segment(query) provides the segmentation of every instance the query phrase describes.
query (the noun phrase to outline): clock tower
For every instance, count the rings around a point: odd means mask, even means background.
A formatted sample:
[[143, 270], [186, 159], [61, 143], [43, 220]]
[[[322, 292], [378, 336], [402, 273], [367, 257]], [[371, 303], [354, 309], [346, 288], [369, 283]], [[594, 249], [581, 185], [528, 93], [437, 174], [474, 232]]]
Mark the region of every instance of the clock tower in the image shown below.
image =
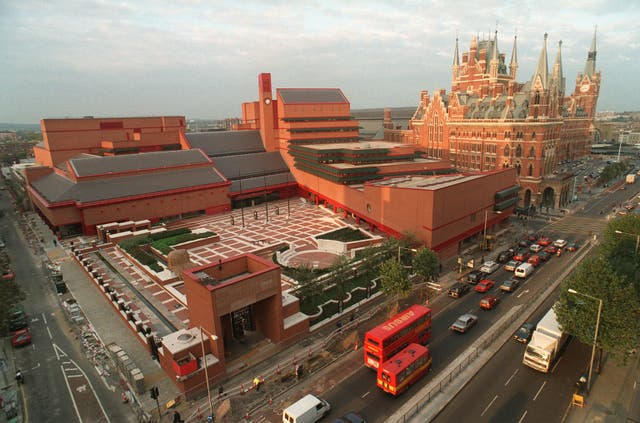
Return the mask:
[[592, 41], [585, 66], [584, 73], [578, 74], [576, 78], [576, 83], [572, 101], [575, 114], [582, 114], [588, 117], [594, 117], [595, 115], [601, 80], [601, 72], [596, 70], [596, 58], [597, 54], [596, 47], [596, 33], [594, 32]]
[[272, 94], [271, 77], [270, 73], [263, 73], [258, 76], [259, 90], [259, 99], [258, 103], [259, 117], [259, 127], [264, 147], [268, 151], [274, 151], [278, 150], [278, 144], [275, 135], [275, 113], [274, 109], [276, 101], [273, 100]]

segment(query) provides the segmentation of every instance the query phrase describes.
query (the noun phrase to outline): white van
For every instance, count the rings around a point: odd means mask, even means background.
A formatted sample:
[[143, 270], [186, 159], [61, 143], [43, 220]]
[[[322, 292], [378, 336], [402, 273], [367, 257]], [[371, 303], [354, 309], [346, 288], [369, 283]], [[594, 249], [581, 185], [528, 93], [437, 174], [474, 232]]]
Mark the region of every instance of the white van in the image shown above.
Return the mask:
[[515, 269], [514, 276], [521, 278], [525, 278], [529, 276], [534, 271], [534, 267], [532, 264], [528, 263], [523, 263], [520, 265]]
[[316, 422], [328, 414], [331, 408], [328, 402], [313, 395], [309, 394], [283, 410], [283, 423], [312, 423]]

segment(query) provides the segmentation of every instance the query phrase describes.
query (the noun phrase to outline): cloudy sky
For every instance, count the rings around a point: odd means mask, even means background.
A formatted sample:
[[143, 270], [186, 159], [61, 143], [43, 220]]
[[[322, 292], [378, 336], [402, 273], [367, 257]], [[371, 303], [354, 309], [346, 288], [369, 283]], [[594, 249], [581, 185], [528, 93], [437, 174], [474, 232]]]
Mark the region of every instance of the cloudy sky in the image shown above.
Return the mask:
[[594, 30], [597, 24], [597, 66], [604, 74], [598, 110], [640, 110], [640, 0], [548, 0], [529, 1], [487, 0], [470, 2], [453, 0], [365, 0], [229, 1], [219, 0], [125, 1], [93, 0], [0, 0], [0, 122], [36, 123], [43, 117], [182, 115], [192, 118], [220, 118], [241, 116], [240, 103], [257, 99], [257, 74], [270, 71], [274, 88], [309, 87], [340, 87], [355, 108], [417, 105], [420, 90], [449, 89], [455, 37], [459, 36], [461, 50], [467, 50], [471, 36], [489, 37], [498, 28], [499, 48], [510, 59], [513, 36], [518, 35], [519, 82], [530, 79], [540, 52], [544, 33], [549, 32], [549, 59], [551, 67], [561, 39], [563, 63], [568, 89], [573, 86], [577, 72], [582, 72]]

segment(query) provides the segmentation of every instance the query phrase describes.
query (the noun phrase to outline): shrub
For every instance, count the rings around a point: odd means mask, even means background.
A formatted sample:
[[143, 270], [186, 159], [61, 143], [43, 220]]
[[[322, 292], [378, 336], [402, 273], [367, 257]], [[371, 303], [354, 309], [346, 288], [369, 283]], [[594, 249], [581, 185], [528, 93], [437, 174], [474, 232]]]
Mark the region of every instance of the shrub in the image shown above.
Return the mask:
[[369, 239], [369, 237], [362, 233], [359, 229], [354, 229], [349, 227], [345, 227], [322, 235], [321, 235], [316, 238], [321, 239], [325, 239], [338, 241], [345, 242], [349, 242]]
[[212, 237], [217, 234], [213, 232], [206, 232], [204, 233], [195, 234], [193, 233], [186, 233], [180, 234], [167, 238], [163, 238], [152, 243], [152, 246], [160, 251], [164, 254], [168, 254], [171, 250], [171, 246], [185, 242], [197, 239]]

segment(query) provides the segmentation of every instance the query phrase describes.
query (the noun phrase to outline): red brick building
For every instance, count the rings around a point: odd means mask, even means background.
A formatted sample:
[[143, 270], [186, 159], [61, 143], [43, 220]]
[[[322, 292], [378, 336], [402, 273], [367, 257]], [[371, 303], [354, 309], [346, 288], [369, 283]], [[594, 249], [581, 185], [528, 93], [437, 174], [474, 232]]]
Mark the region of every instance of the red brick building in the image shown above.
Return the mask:
[[423, 146], [428, 157], [448, 160], [455, 169], [482, 172], [499, 169], [515, 168], [521, 188], [520, 201], [523, 206], [538, 205], [561, 207], [570, 200], [568, 193], [572, 175], [554, 175], [559, 161], [576, 159], [588, 155], [594, 132], [593, 124], [602, 74], [596, 70], [596, 40], [594, 36], [583, 74], [578, 74], [572, 93], [567, 97], [562, 64], [560, 40], [553, 67], [549, 70], [546, 33], [535, 72], [531, 79], [523, 83], [516, 81], [518, 75], [517, 42], [515, 37], [508, 67], [505, 54], [499, 51], [497, 33], [494, 38], [480, 41], [473, 37], [468, 51], [460, 57], [456, 40], [452, 69], [452, 86], [449, 94], [442, 90], [431, 96], [424, 90], [420, 96], [420, 103], [406, 130], [395, 130], [389, 112], [385, 116], [385, 139]]

